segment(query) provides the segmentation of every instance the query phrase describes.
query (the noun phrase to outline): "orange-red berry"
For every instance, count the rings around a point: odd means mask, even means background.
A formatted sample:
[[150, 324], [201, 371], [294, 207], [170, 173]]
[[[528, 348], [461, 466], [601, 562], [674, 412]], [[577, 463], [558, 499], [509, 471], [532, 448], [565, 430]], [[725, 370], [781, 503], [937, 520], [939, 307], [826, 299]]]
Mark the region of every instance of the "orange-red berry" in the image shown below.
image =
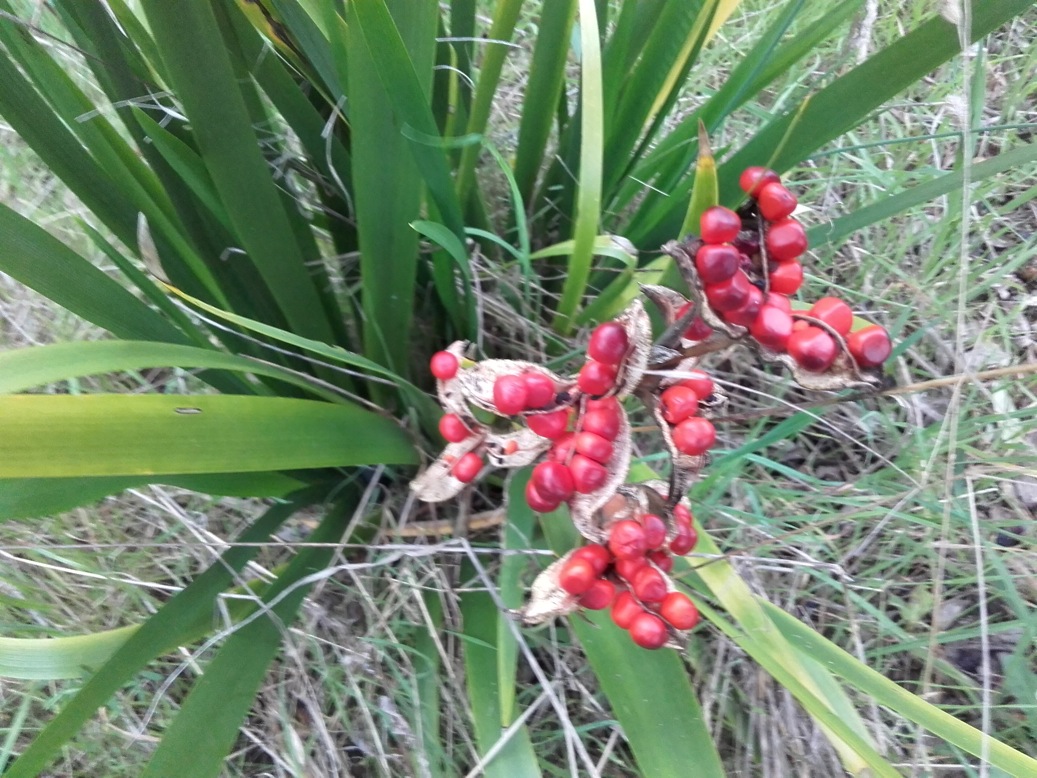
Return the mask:
[[578, 432], [575, 439], [575, 449], [579, 453], [602, 464], [608, 463], [613, 454], [613, 444], [604, 437], [595, 433], [587, 431]]
[[881, 365], [891, 354], [892, 346], [889, 336], [885, 329], [878, 325], [870, 325], [850, 334], [847, 338], [847, 348], [860, 367], [875, 367]]
[[581, 558], [586, 560], [592, 565], [599, 576], [604, 573], [611, 563], [613, 558], [611, 553], [603, 546], [599, 544], [589, 544], [576, 549], [573, 553], [573, 558]]
[[582, 392], [594, 396], [605, 394], [614, 387], [618, 371], [616, 365], [602, 362], [592, 359], [585, 363], [579, 372], [577, 380], [577, 385]]
[[643, 558], [647, 548], [644, 528], [634, 520], [622, 520], [612, 525], [609, 532], [608, 548], [617, 560]]
[[467, 452], [458, 459], [451, 469], [451, 474], [458, 480], [465, 483], [469, 483], [475, 479], [481, 471], [483, 466], [483, 461], [481, 457], [474, 452]]
[[623, 580], [631, 583], [640, 570], [647, 565], [647, 556], [640, 556], [635, 558], [623, 559], [616, 559], [613, 563], [613, 568], [617, 576]]
[[658, 549], [666, 542], [667, 526], [661, 517], [655, 514], [646, 514], [640, 517], [640, 521], [645, 531], [645, 540], [647, 548], [651, 550]]
[[660, 402], [662, 406], [664, 419], [671, 425], [677, 424], [685, 419], [695, 415], [698, 410], [699, 398], [695, 390], [688, 386], [679, 384], [667, 388], [660, 396]]
[[754, 285], [750, 285], [747, 298], [743, 304], [733, 310], [725, 311], [722, 315], [725, 321], [738, 326], [749, 327], [755, 320], [764, 302], [764, 293]]
[[702, 370], [690, 370], [687, 375], [681, 379], [680, 385], [686, 386], [692, 389], [696, 394], [700, 401], [709, 398], [714, 392], [715, 388], [714, 383], [710, 376]]
[[618, 434], [621, 422], [620, 411], [608, 409], [593, 409], [585, 412], [580, 421], [580, 430], [601, 436], [607, 440], [614, 440]]
[[699, 276], [704, 284], [715, 284], [729, 279], [738, 271], [740, 264], [740, 253], [729, 244], [721, 244], [715, 245], [706, 243], [696, 251], [695, 262]]
[[793, 321], [790, 314], [783, 309], [770, 305], [764, 305], [761, 309], [750, 328], [750, 333], [753, 338], [762, 345], [775, 351], [782, 352], [786, 349], [787, 342], [792, 333]]
[[604, 486], [608, 478], [608, 472], [603, 465], [585, 456], [578, 454], [574, 454], [569, 461], [569, 466], [572, 472], [575, 490], [583, 495], [595, 492]]
[[546, 501], [559, 503], [568, 500], [573, 496], [575, 488], [573, 475], [569, 467], [564, 464], [553, 461], [545, 461], [538, 464], [533, 470], [530, 481], [535, 485], [536, 490]]
[[668, 631], [663, 621], [656, 615], [643, 611], [635, 616], [629, 627], [630, 636], [636, 644], [647, 649], [657, 649], [665, 645], [668, 638]]
[[693, 629], [699, 621], [699, 612], [694, 604], [683, 592], [669, 592], [661, 602], [659, 613], [662, 618], [676, 629], [683, 631]]
[[618, 626], [624, 629], [629, 629], [635, 618], [645, 611], [629, 591], [621, 591], [616, 596], [612, 604], [611, 611], [611, 616], [614, 623]]
[[800, 330], [793, 332], [787, 342], [787, 351], [804, 370], [815, 372], [822, 372], [828, 369], [834, 362], [838, 354], [838, 346], [830, 334], [815, 326], [809, 326]]
[[677, 532], [674, 538], [670, 543], [669, 548], [674, 555], [683, 556], [691, 552], [694, 548], [697, 542], [697, 532], [690, 523], [686, 524], [678, 522], [678, 527]]
[[802, 286], [804, 275], [802, 265], [796, 260], [780, 263], [768, 273], [769, 288], [771, 292], [783, 295], [792, 295]]
[[767, 221], [774, 222], [787, 218], [793, 213], [798, 204], [797, 198], [780, 182], [774, 181], [765, 184], [758, 189], [757, 200], [760, 213]]
[[593, 582], [589, 588], [580, 598], [579, 603], [581, 606], [590, 610], [602, 610], [612, 605], [616, 595], [616, 587], [612, 582], [606, 579], [598, 578]]
[[712, 423], [706, 419], [699, 417], [691, 417], [679, 423], [673, 430], [671, 434], [675, 447], [682, 453], [693, 456], [699, 456], [709, 450], [716, 443], [716, 431]]
[[525, 406], [529, 409], [539, 409], [554, 403], [556, 394], [554, 381], [544, 373], [530, 372], [522, 375], [527, 394]]
[[664, 573], [669, 573], [672, 569], [674, 564], [672, 554], [665, 549], [659, 549], [648, 552], [647, 559]]
[[471, 430], [467, 426], [457, 414], [446, 414], [439, 420], [439, 431], [443, 438], [452, 443], [458, 443], [466, 439], [471, 434]]
[[824, 297], [815, 302], [806, 314], [826, 324], [838, 333], [844, 337], [850, 332], [853, 321], [853, 312], [849, 305], [841, 299], [834, 297]]
[[735, 309], [747, 302], [752, 285], [744, 272], [739, 270], [727, 280], [705, 286], [704, 290], [707, 300], [712, 308], [721, 312]]
[[780, 180], [778, 174], [767, 168], [759, 166], [752, 166], [747, 168], [741, 173], [739, 181], [740, 188], [749, 195], [755, 197], [763, 186], [771, 181], [776, 182]]
[[629, 347], [629, 338], [624, 327], [617, 322], [606, 322], [596, 327], [589, 338], [587, 354], [591, 359], [610, 365], [615, 365], [621, 362]]
[[563, 565], [559, 573], [558, 584], [568, 593], [574, 595], [581, 595], [588, 590], [598, 577], [590, 563], [586, 560], [569, 558]]
[[807, 249], [807, 240], [805, 232], [801, 224], [796, 219], [787, 218], [770, 224], [766, 232], [764, 241], [769, 258], [780, 262], [792, 260], [802, 255]]
[[700, 217], [700, 237], [706, 244], [716, 244], [730, 242], [736, 238], [741, 229], [741, 219], [734, 211], [722, 206], [714, 206], [705, 210]]
[[666, 580], [661, 572], [647, 564], [636, 573], [632, 582], [632, 590], [637, 598], [647, 605], [661, 602], [667, 594]]
[[541, 414], [530, 415], [526, 417], [527, 426], [536, 434], [554, 441], [564, 435], [569, 422], [569, 409], [562, 409], [557, 411]]
[[548, 513], [553, 511], [559, 507], [560, 501], [549, 500], [539, 493], [532, 479], [526, 483], [525, 494], [526, 502], [533, 511], [540, 513]]
[[433, 354], [430, 360], [430, 371], [434, 377], [441, 381], [445, 381], [449, 380], [455, 376], [459, 367], [459, 362], [457, 357], [452, 353], [445, 351], [440, 351]]
[[496, 378], [493, 388], [493, 396], [494, 404], [501, 415], [512, 416], [520, 413], [527, 408], [528, 392], [524, 377], [517, 375], [504, 375]]

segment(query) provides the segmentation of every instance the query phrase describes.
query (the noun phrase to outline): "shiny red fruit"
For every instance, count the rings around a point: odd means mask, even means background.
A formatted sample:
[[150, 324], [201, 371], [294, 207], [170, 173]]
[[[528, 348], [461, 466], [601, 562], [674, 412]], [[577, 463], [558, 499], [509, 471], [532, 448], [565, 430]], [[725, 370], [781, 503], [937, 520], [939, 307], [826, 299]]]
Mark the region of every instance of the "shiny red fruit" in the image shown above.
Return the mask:
[[632, 559], [643, 557], [647, 549], [645, 533], [644, 528], [634, 520], [621, 520], [612, 525], [609, 532], [608, 548], [617, 560]]
[[527, 406], [528, 392], [524, 378], [518, 375], [505, 375], [496, 378], [493, 388], [493, 396], [494, 404], [501, 415], [512, 416], [521, 413]]
[[710, 376], [702, 370], [690, 370], [687, 375], [680, 380], [680, 385], [689, 387], [695, 392], [699, 400], [704, 400], [710, 397], [715, 391], [714, 383]]
[[665, 645], [668, 638], [668, 631], [663, 621], [656, 615], [646, 612], [636, 615], [630, 626], [629, 631], [632, 639], [637, 645], [647, 649], [658, 649]]
[[645, 611], [629, 591], [623, 591], [618, 593], [611, 607], [611, 616], [614, 623], [618, 626], [624, 629], [629, 629], [635, 618]]
[[525, 488], [525, 494], [526, 502], [533, 511], [540, 513], [548, 513], [553, 511], [559, 507], [560, 502], [549, 500], [541, 495], [537, 490], [533, 481], [529, 480]]
[[770, 292], [784, 295], [792, 295], [802, 286], [804, 275], [802, 265], [796, 260], [781, 263], [768, 274]]
[[734, 211], [722, 206], [713, 206], [704, 211], [700, 218], [700, 236], [703, 242], [710, 244], [728, 243], [736, 238], [741, 229], [741, 219]]
[[439, 431], [443, 438], [452, 443], [458, 443], [466, 439], [472, 432], [456, 414], [446, 414], [439, 420]]
[[646, 558], [663, 572], [668, 573], [672, 570], [674, 562], [672, 554], [668, 551], [664, 549], [658, 549], [649, 552]]
[[693, 417], [680, 422], [671, 432], [675, 447], [681, 452], [688, 455], [695, 456], [703, 454], [711, 448], [716, 442], [716, 432], [712, 423], [706, 419], [699, 417]]
[[809, 326], [801, 330], [794, 331], [787, 342], [787, 351], [803, 369], [813, 372], [822, 372], [828, 369], [834, 362], [838, 354], [838, 346], [832, 336], [818, 327]]
[[619, 413], [622, 409], [620, 402], [614, 397], [607, 397], [598, 399], [587, 399], [586, 406], [588, 410], [604, 410]]
[[853, 320], [853, 312], [847, 303], [838, 298], [832, 297], [824, 297], [819, 300], [807, 311], [807, 315], [819, 320], [829, 326], [844, 337], [851, 331]]
[[706, 339], [713, 334], [713, 330], [701, 317], [696, 316], [684, 332], [682, 337], [688, 340], [695, 341], [701, 341]]
[[646, 604], [660, 603], [667, 594], [667, 583], [661, 572], [646, 564], [635, 576], [632, 582], [632, 590], [637, 598]]
[[589, 458], [579, 454], [574, 454], [569, 462], [569, 466], [572, 472], [575, 490], [582, 494], [592, 493], [603, 487], [608, 478], [608, 473], [604, 466]]
[[615, 573], [623, 580], [631, 583], [640, 570], [647, 565], [647, 558], [643, 556], [630, 559], [616, 559], [613, 564]]
[[575, 448], [578, 453], [583, 455], [602, 464], [607, 464], [612, 457], [613, 451], [612, 443], [602, 436], [592, 432], [585, 431], [577, 433], [575, 440]]
[[540, 409], [553, 403], [556, 395], [556, 388], [553, 380], [543, 373], [531, 372], [522, 376], [527, 391], [526, 408], [531, 409]]
[[575, 434], [571, 432], [567, 432], [560, 436], [549, 451], [548, 456], [549, 460], [560, 462], [567, 465], [575, 451]]
[[690, 511], [682, 503], [678, 503], [673, 509], [673, 515], [674, 521], [678, 527], [690, 526], [692, 525], [693, 517]]
[[885, 329], [878, 325], [870, 325], [850, 334], [847, 338], [847, 347], [851, 355], [860, 367], [875, 367], [881, 365], [891, 354], [892, 346], [889, 336]]
[[746, 301], [739, 307], [721, 314], [725, 321], [737, 326], [748, 327], [754, 322], [764, 302], [764, 293], [754, 285], [750, 285]]
[[740, 176], [739, 183], [741, 189], [751, 196], [756, 197], [763, 185], [770, 182], [776, 182], [780, 180], [778, 174], [768, 168], [757, 166], [753, 166], [745, 169]]
[[527, 426], [536, 434], [554, 441], [564, 435], [569, 422], [569, 412], [567, 408], [549, 413], [530, 415], [526, 417]]
[[646, 546], [650, 550], [658, 549], [662, 547], [666, 541], [667, 527], [665, 523], [661, 517], [655, 514], [645, 514], [639, 519], [644, 529]]
[[603, 395], [614, 387], [618, 371], [616, 366], [594, 360], [590, 360], [580, 369], [577, 380], [577, 385], [581, 391], [592, 396]]
[[606, 322], [596, 327], [589, 338], [587, 354], [592, 359], [610, 365], [616, 365], [621, 362], [629, 347], [629, 339], [625, 328], [617, 322]]
[[[764, 304], [765, 305], [777, 308], [787, 313], [791, 314], [792, 309], [791, 302], [785, 295], [772, 290], [765, 295]], [[784, 263], [788, 265], [792, 263]]]
[[740, 253], [729, 244], [705, 244], [698, 249], [695, 258], [695, 263], [699, 276], [705, 285], [714, 284], [730, 279], [738, 270], [740, 265]]
[[767, 229], [765, 236], [765, 245], [769, 259], [780, 262], [793, 260], [800, 256], [806, 251], [808, 243], [805, 232], [801, 224], [794, 219], [788, 218], [773, 223]]
[[479, 474], [483, 467], [483, 462], [480, 456], [473, 452], [468, 452], [460, 457], [451, 470], [451, 474], [458, 480], [464, 483], [468, 483], [474, 480]]
[[776, 222], [789, 217], [794, 211], [798, 204], [797, 198], [780, 182], [774, 181], [765, 184], [758, 189], [757, 200], [760, 213], [767, 221]]
[[683, 556], [689, 553], [695, 546], [697, 542], [697, 532], [690, 523], [686, 524], [678, 522], [678, 528], [677, 533], [674, 538], [670, 543], [669, 548], [674, 555]]
[[688, 597], [683, 592], [669, 592], [662, 601], [659, 610], [660, 616], [674, 628], [683, 631], [690, 630], [696, 626], [699, 620], [699, 613], [696, 607]]
[[564, 464], [553, 461], [545, 461], [538, 464], [533, 470], [531, 477], [531, 481], [535, 486], [537, 492], [548, 501], [560, 503], [569, 499], [573, 496], [575, 489], [574, 479], [570, 468]]
[[582, 431], [593, 433], [609, 440], [614, 440], [618, 434], [621, 421], [620, 412], [612, 410], [595, 409], [587, 411], [582, 417], [580, 426]]
[[752, 285], [744, 272], [739, 269], [735, 274], [725, 281], [713, 284], [706, 285], [704, 289], [707, 300], [713, 309], [721, 312], [735, 309], [744, 304], [749, 298]]
[[579, 601], [580, 606], [592, 610], [600, 610], [610, 607], [615, 599], [616, 595], [616, 587], [612, 582], [606, 579], [598, 578], [582, 596]]
[[584, 594], [592, 585], [598, 577], [593, 568], [586, 560], [570, 558], [562, 567], [559, 573], [558, 583], [560, 587], [570, 594], [578, 596]]
[[446, 351], [441, 351], [434, 353], [430, 360], [430, 371], [434, 377], [441, 381], [445, 381], [449, 380], [455, 376], [459, 366], [459, 362], [456, 356]]
[[756, 341], [767, 348], [779, 352], [785, 352], [787, 342], [792, 333], [793, 320], [788, 312], [780, 308], [765, 304], [760, 310], [755, 320], [750, 327], [750, 334]]
[[594, 568], [598, 576], [601, 576], [612, 562], [612, 554], [603, 546], [599, 544], [589, 544], [576, 549], [573, 553], [572, 558], [579, 558], [587, 560]]
[[664, 390], [660, 396], [660, 401], [663, 411], [663, 417], [669, 424], [674, 425], [696, 414], [698, 410], [699, 398], [696, 392], [688, 386], [682, 385], [674, 385]]

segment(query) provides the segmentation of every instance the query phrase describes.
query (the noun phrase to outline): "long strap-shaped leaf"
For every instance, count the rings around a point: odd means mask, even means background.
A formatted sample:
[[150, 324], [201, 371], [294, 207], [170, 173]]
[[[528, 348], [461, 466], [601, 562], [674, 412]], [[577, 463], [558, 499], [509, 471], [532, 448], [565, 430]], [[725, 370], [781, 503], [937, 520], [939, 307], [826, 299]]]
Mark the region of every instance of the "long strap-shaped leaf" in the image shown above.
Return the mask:
[[239, 728], [271, 663], [281, 646], [286, 626], [293, 621], [304, 598], [316, 581], [306, 579], [325, 568], [335, 552], [334, 541], [341, 537], [350, 505], [339, 504], [328, 513], [307, 541], [321, 546], [303, 548], [263, 595], [263, 611], [251, 615], [238, 626], [218, 651], [188, 695], [141, 778], [207, 778], [218, 775]]
[[212, 9], [206, 0], [186, 0], [174, 4], [159, 0], [146, 0], [142, 4], [170, 78], [186, 114], [206, 166], [247, 255], [256, 266], [291, 327], [302, 335], [331, 341], [332, 333], [319, 298], [305, 265], [317, 257], [302, 255], [304, 247], [297, 241], [252, 128], [243, 93], [237, 82]]
[[0, 397], [0, 418], [4, 418], [4, 434], [0, 438], [0, 478], [135, 475], [239, 472], [334, 467], [380, 463], [415, 463], [416, 453], [404, 430], [392, 420], [354, 406], [285, 398], [237, 396], [101, 395], [77, 396], [49, 395], [17, 395]]
[[154, 658], [183, 644], [194, 641], [211, 629], [214, 599], [233, 582], [235, 577], [260, 549], [257, 544], [264, 541], [296, 511], [322, 498], [322, 492], [312, 490], [299, 494], [290, 502], [274, 506], [237, 539], [241, 544], [231, 548], [184, 590], [177, 594], [135, 632], [117, 652], [96, 672], [26, 748], [5, 774], [8, 778], [35, 778], [55, 756], [67, 740], [76, 734], [97, 709], [108, 701], [125, 682]]

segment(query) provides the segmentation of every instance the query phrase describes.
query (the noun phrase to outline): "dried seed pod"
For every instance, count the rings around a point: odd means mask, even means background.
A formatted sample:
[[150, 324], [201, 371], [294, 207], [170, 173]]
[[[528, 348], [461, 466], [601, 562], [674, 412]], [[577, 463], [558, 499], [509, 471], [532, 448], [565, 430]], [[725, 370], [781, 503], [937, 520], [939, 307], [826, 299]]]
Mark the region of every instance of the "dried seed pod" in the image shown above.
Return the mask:
[[535, 373], [545, 376], [553, 381], [558, 391], [554, 401], [536, 409], [542, 412], [546, 412], [567, 406], [570, 391], [575, 383], [560, 377], [543, 367], [534, 363], [520, 360], [489, 359], [461, 369], [451, 383], [456, 383], [463, 395], [464, 400], [474, 406], [498, 415], [509, 416], [513, 414], [500, 412], [494, 400], [494, 387], [498, 378], [509, 376], [519, 376], [524, 374]]
[[648, 364], [648, 360], [652, 345], [651, 322], [640, 299], [635, 299], [614, 321], [623, 326], [629, 339], [629, 349], [625, 358], [619, 367], [614, 394], [619, 400], [633, 393], [640, 383]]
[[566, 592], [559, 583], [559, 575], [574, 552], [570, 552], [550, 565], [538, 575], [531, 585], [529, 598], [523, 607], [512, 612], [527, 626], [534, 626], [571, 613], [579, 607], [579, 598]]
[[483, 442], [483, 435], [475, 435], [459, 443], [448, 444], [438, 458], [432, 462], [430, 466], [412, 480], [409, 486], [419, 500], [426, 502], [441, 502], [456, 496], [467, 484], [455, 478], [452, 472], [453, 467], [462, 456], [480, 447]]
[[551, 445], [551, 441], [538, 435], [528, 428], [522, 428], [516, 431], [502, 434], [488, 433], [485, 438], [487, 459], [491, 465], [501, 468], [513, 468], [522, 467], [536, 461]]
[[626, 414], [621, 412], [618, 434], [613, 442], [612, 456], [604, 465], [607, 472], [607, 479], [600, 488], [588, 494], [576, 494], [569, 502], [570, 512], [573, 523], [582, 536], [596, 543], [607, 543], [608, 536], [602, 529], [598, 520], [598, 513], [616, 494], [620, 486], [624, 484], [629, 469], [631, 450], [631, 439], [630, 426]]

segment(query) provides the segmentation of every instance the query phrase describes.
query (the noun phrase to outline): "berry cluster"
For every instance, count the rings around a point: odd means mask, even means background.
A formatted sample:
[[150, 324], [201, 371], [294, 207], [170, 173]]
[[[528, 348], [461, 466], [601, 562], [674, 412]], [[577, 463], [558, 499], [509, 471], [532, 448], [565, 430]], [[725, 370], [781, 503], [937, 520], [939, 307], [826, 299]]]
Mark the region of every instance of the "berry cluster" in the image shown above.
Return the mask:
[[669, 434], [674, 446], [680, 453], [691, 456], [702, 456], [716, 443], [716, 431], [714, 425], [708, 420], [698, 415], [700, 402], [713, 396], [715, 389], [712, 379], [703, 371], [693, 370], [689, 376], [663, 390], [659, 398], [659, 404], [663, 418], [669, 429]]
[[682, 632], [692, 629], [700, 620], [696, 607], [684, 593], [674, 590], [667, 576], [673, 566], [673, 555], [685, 555], [693, 549], [697, 538], [689, 510], [680, 504], [672, 511], [676, 531], [671, 533], [665, 520], [657, 514], [643, 513], [632, 519], [622, 519], [609, 526], [607, 544], [589, 544], [575, 550], [564, 559], [558, 574], [558, 583], [563, 590], [577, 598], [580, 606], [592, 610], [610, 608], [613, 621], [620, 627], [628, 631], [636, 644], [654, 650], [665, 645], [671, 637], [671, 631]]

